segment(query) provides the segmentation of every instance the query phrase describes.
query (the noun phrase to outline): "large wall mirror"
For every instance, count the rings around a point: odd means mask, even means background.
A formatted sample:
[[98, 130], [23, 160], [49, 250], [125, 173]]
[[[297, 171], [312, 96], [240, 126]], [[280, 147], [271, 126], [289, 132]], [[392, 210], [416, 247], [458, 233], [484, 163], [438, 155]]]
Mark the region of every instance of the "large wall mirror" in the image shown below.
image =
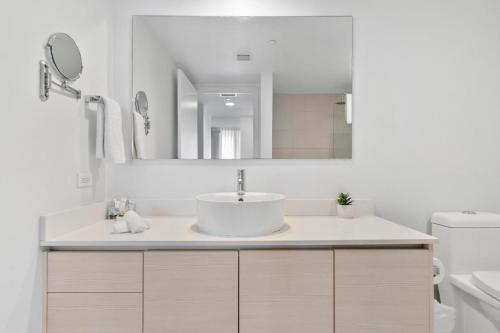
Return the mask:
[[148, 97], [149, 132], [144, 131], [146, 118], [134, 115], [134, 128], [135, 156], [140, 159], [313, 159], [352, 158], [352, 17], [213, 17], [133, 16], [133, 95], [142, 90]]

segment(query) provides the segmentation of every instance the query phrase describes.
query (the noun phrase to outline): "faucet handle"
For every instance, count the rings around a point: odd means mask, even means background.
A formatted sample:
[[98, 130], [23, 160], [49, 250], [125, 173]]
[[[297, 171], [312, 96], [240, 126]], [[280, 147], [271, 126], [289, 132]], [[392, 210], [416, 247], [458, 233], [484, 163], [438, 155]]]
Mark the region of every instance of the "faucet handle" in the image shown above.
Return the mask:
[[245, 194], [245, 186], [244, 173], [244, 169], [238, 169], [237, 172], [237, 195], [241, 197], [242, 196]]
[[237, 174], [238, 178], [240, 178], [244, 177], [244, 174], [245, 170], [243, 169], [237, 169]]

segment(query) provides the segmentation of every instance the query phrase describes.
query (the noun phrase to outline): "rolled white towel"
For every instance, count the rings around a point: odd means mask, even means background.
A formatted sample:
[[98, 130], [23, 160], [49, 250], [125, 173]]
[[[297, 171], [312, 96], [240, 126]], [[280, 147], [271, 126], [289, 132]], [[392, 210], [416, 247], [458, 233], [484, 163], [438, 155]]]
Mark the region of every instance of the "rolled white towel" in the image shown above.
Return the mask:
[[114, 222], [113, 223], [113, 227], [111, 233], [115, 234], [126, 233], [130, 232], [130, 230], [127, 221], [123, 220], [118, 220]]
[[137, 159], [148, 159], [147, 152], [147, 138], [145, 132], [145, 124], [143, 116], [137, 112], [132, 112], [133, 116], [134, 128], [134, 146], [136, 154]]
[[125, 212], [124, 219], [128, 225], [128, 227], [132, 233], [139, 233], [143, 232], [147, 229], [149, 229], [148, 223], [139, 215], [134, 211], [130, 211]]

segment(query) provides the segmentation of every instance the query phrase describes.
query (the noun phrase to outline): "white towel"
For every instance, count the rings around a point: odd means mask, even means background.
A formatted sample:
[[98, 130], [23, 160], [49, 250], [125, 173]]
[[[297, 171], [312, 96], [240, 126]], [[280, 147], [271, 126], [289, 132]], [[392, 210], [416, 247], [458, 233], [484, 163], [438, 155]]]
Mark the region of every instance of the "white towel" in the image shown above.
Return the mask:
[[143, 218], [134, 211], [127, 211], [123, 217], [117, 219], [116, 221], [112, 222], [112, 228], [108, 231], [112, 234], [131, 233], [141, 233], [146, 230], [151, 228], [151, 222], [149, 219]]
[[115, 220], [117, 221], [113, 222], [111, 233], [114, 234], [126, 233], [130, 232], [130, 230], [128, 226], [127, 221], [123, 220]]
[[135, 233], [140, 233], [145, 231], [145, 230], [150, 228], [150, 226], [149, 222], [144, 219], [134, 211], [129, 210], [125, 213], [123, 218], [127, 223], [130, 232]]
[[97, 107], [96, 116], [96, 158], [99, 159], [103, 159], [104, 157], [104, 108], [100, 103]]
[[136, 157], [139, 159], [146, 159], [146, 145], [145, 124], [143, 116], [133, 110], [134, 132], [134, 145], [136, 153]]
[[121, 110], [119, 104], [112, 99], [103, 96], [103, 105], [97, 113], [96, 144], [96, 158], [105, 158], [115, 163], [125, 163], [125, 153], [122, 123]]

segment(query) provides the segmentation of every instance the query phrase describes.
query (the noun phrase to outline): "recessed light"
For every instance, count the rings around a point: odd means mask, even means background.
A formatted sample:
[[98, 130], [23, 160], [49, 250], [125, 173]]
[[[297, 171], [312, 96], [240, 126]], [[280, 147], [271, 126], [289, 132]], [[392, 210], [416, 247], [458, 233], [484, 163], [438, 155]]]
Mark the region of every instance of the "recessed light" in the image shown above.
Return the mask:
[[272, 40], [268, 40], [267, 43], [272, 44], [276, 44], [277, 42], [277, 40], [271, 39]]
[[229, 98], [224, 99], [229, 102], [230, 101], [232, 100]]
[[235, 103], [233, 102], [226, 102], [225, 105], [229, 107], [231, 107], [235, 106]]

